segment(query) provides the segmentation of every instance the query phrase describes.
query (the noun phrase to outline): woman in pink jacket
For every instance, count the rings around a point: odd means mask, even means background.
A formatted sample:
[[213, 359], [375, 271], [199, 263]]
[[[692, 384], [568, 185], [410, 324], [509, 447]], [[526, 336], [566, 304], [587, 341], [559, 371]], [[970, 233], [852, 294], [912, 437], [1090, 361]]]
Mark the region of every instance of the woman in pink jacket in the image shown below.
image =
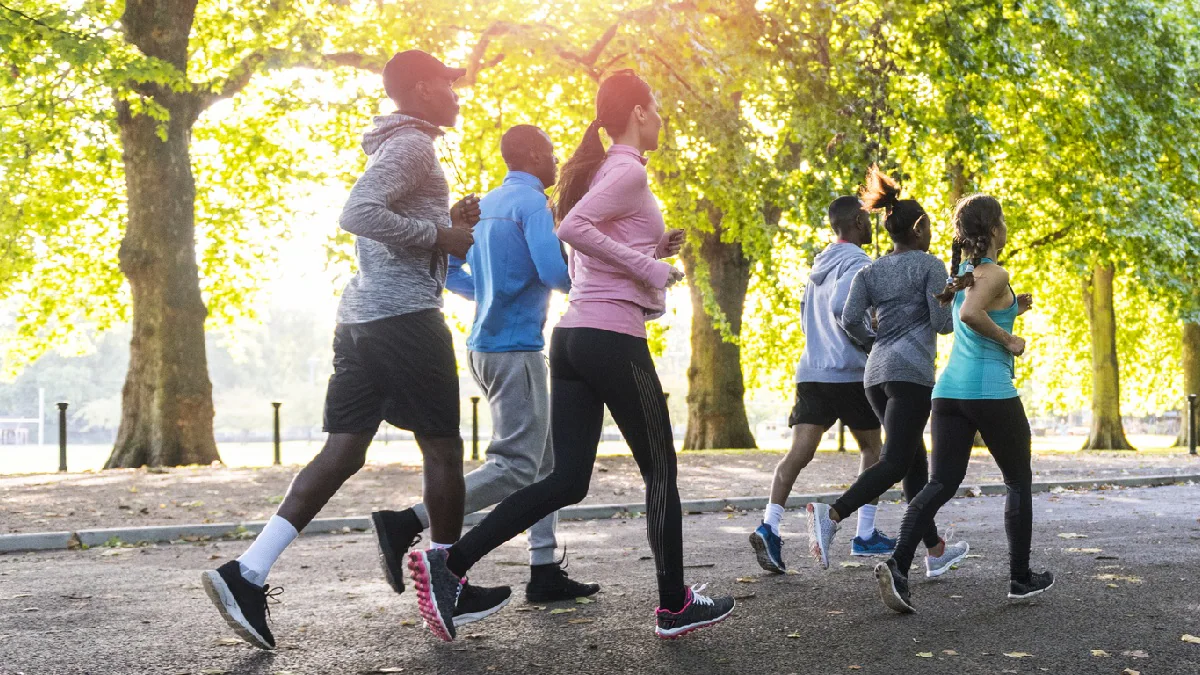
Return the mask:
[[[602, 82], [597, 98], [597, 115], [562, 173], [555, 205], [559, 238], [572, 247], [569, 260], [572, 280], [569, 308], [553, 332], [550, 349], [551, 421], [555, 466], [552, 475], [509, 496], [451, 548], [411, 552], [409, 562], [423, 618], [442, 639], [453, 639], [455, 598], [468, 569], [489, 552], [562, 507], [580, 502], [586, 496], [601, 434], [604, 409], [607, 405], [638, 463], [646, 485], [648, 539], [655, 559], [659, 597], [655, 634], [668, 639], [721, 621], [734, 610], [732, 597], [709, 598], [683, 583], [682, 522], [673, 439], [666, 402], [647, 344], [645, 322], [663, 315], [666, 289], [684, 275], [663, 259], [677, 255], [684, 239], [682, 230], [666, 232], [661, 212], [648, 184], [645, 153], [656, 149], [662, 122], [651, 87], [631, 71], [621, 71]], [[606, 152], [599, 136], [602, 127], [614, 142]]]

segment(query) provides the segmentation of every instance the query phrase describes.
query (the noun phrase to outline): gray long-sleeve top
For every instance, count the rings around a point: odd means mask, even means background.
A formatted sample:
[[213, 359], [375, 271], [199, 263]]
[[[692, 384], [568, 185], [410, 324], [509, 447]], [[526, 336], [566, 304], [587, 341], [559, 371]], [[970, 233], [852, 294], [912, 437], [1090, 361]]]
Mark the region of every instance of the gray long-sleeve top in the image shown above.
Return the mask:
[[353, 187], [339, 219], [340, 227], [356, 236], [355, 248], [358, 270], [344, 290], [337, 312], [337, 322], [345, 324], [361, 323], [441, 307], [447, 269], [446, 254], [435, 248], [437, 228], [450, 226], [448, 184], [435, 152], [433, 140], [442, 135], [441, 129], [425, 121], [398, 113], [375, 117], [375, 126], [364, 135], [362, 146], [368, 157], [366, 169]]
[[[931, 387], [935, 384], [936, 335], [952, 333], [951, 307], [942, 305], [933, 295], [943, 291], [948, 268], [937, 257], [921, 251], [907, 251], [887, 255], [862, 268], [855, 276], [839, 321], [840, 325], [854, 340], [870, 350], [863, 383], [868, 387], [890, 381], [911, 382]], [[870, 308], [874, 308], [878, 325], [873, 339], [863, 320]]]

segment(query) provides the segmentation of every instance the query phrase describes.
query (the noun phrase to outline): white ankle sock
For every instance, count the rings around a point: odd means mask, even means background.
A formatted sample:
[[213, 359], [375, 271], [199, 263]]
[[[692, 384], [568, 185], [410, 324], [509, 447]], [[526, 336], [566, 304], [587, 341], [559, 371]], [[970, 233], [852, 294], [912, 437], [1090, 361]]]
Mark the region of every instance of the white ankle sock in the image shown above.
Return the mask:
[[450, 548], [453, 544], [443, 544], [434, 542], [430, 542], [430, 549], [446, 549]]
[[777, 504], [769, 503], [765, 510], [763, 521], [771, 530], [777, 536], [781, 535], [779, 527], [785, 510], [783, 506]]
[[877, 509], [877, 505], [867, 504], [860, 507], [857, 512], [858, 515], [856, 536], [865, 540], [870, 538], [875, 530], [875, 518]]
[[289, 521], [275, 514], [268, 522], [249, 548], [237, 558], [243, 578], [259, 586], [264, 585], [270, 569], [285, 549], [299, 535], [296, 529]]

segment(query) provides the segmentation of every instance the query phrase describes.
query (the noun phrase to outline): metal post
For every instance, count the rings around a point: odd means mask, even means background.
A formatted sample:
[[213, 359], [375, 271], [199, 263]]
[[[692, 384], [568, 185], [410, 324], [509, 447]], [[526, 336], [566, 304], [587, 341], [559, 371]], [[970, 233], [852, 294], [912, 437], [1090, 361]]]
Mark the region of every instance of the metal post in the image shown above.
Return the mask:
[[480, 396], [471, 396], [470, 399], [472, 403], [472, 452], [471, 457], [473, 461], [479, 461], [479, 435], [478, 431], [479, 421], [478, 408], [480, 400]]
[[271, 402], [274, 409], [274, 422], [273, 426], [274, 436], [274, 454], [273, 465], [281, 465], [281, 436], [280, 413], [281, 402]]
[[838, 452], [846, 452], [845, 437], [845, 426], [843, 421], [839, 419], [838, 422]]
[[59, 472], [67, 472], [67, 418], [66, 413], [68, 406], [68, 402], [57, 402], [59, 413]]
[[1197, 455], [1197, 450], [1198, 437], [1200, 434], [1197, 430], [1197, 394], [1190, 394], [1188, 397], [1188, 416], [1189, 430], [1188, 435], [1189, 441], [1189, 455]]

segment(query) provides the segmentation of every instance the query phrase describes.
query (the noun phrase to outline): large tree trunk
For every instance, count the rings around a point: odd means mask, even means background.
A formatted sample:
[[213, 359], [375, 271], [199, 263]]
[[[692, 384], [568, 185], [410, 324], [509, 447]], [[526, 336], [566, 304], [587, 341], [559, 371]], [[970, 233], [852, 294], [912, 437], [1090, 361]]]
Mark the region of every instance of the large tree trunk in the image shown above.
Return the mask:
[[[688, 372], [688, 420], [683, 449], [755, 448], [756, 444], [748, 423], [744, 401], [744, 387], [739, 345], [724, 340], [706, 310], [699, 284], [692, 283], [690, 289], [693, 312], [691, 323], [691, 354]], [[750, 277], [751, 264], [744, 256], [740, 244], [720, 242], [720, 214], [712, 210], [710, 217], [715, 232], [695, 234], [699, 241], [698, 250], [690, 243], [681, 251], [688, 277], [698, 277], [698, 263], [706, 266], [716, 304], [727, 319], [730, 332], [735, 336], [740, 335], [744, 304]]]
[[[219, 460], [213, 433], [212, 387], [207, 372], [204, 326], [207, 313], [200, 291], [195, 249], [194, 215], [195, 186], [190, 164], [190, 132], [201, 108], [201, 97], [189, 92], [173, 92], [163, 87], [142, 85], [141, 92], [170, 111], [165, 140], [160, 135], [160, 122], [118, 102], [118, 116], [127, 188], [128, 222], [119, 253], [120, 267], [130, 284], [133, 314], [130, 364], [122, 395], [122, 417], [115, 446], [105, 468], [205, 464]], [[183, 0], [127, 0], [123, 23], [127, 39], [148, 55], [160, 58], [186, 73], [187, 45], [196, 2]]]
[[[1200, 395], [1200, 322], [1184, 322], [1182, 330], [1182, 365], [1184, 373], [1184, 394], [1181, 418], [1182, 422], [1176, 442], [1176, 446], [1186, 446], [1188, 442], [1188, 406], [1187, 395], [1192, 394]], [[1200, 424], [1200, 419], [1192, 420], [1192, 424]]]
[[1083, 296], [1091, 331], [1092, 373], [1092, 421], [1090, 433], [1083, 449], [1103, 449], [1130, 450], [1134, 449], [1125, 437], [1120, 410], [1119, 364], [1116, 343], [1116, 324], [1113, 300], [1113, 287], [1114, 267], [1110, 265], [1096, 265], [1089, 280], [1085, 280]]

